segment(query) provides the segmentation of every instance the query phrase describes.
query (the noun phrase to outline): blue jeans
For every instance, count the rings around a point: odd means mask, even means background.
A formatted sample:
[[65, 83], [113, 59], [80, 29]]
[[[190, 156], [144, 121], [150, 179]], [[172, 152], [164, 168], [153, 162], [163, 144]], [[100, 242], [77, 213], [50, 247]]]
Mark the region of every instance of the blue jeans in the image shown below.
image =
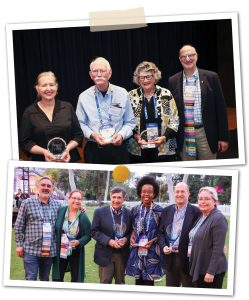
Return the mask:
[[37, 280], [38, 273], [39, 271], [39, 279], [42, 281], [49, 281], [49, 276], [53, 260], [53, 258], [51, 257], [44, 257], [34, 256], [27, 253], [24, 253], [23, 262], [24, 260], [25, 278], [27, 280]]

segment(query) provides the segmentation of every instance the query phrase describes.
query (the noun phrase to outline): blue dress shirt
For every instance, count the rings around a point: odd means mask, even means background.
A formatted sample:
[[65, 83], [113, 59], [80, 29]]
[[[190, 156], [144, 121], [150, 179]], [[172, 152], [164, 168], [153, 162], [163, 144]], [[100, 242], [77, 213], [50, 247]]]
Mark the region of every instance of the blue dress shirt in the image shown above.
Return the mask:
[[[111, 123], [115, 126], [115, 130], [116, 134], [121, 134], [124, 140], [128, 139], [132, 135], [132, 131], [135, 126], [135, 120], [129, 98], [127, 91], [123, 88], [109, 83], [109, 87], [107, 92], [104, 97], [101, 92], [94, 86], [91, 87], [80, 94], [78, 101], [76, 112], [81, 127], [85, 137], [89, 140], [94, 141], [90, 137], [92, 133], [98, 133], [102, 122], [109, 121], [111, 118]], [[100, 115], [98, 112], [96, 101], [98, 101], [100, 108]], [[106, 109], [108, 105], [109, 109]]]

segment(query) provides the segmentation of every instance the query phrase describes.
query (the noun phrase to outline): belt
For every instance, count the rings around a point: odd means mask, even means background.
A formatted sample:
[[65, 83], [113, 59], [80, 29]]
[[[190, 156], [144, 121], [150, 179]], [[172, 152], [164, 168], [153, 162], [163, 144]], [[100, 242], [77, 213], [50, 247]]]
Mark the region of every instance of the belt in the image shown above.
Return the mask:
[[203, 127], [203, 124], [199, 124], [201, 125], [194, 125], [195, 130], [196, 129], [199, 129]]

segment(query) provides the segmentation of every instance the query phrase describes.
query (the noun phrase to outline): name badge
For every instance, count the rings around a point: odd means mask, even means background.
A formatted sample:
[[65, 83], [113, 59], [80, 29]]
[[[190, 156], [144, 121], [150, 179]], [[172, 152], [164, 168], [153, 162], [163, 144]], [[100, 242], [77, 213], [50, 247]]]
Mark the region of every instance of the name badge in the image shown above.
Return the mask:
[[194, 97], [194, 96], [196, 90], [196, 86], [194, 85], [187, 85], [189, 86], [185, 86], [184, 93], [185, 93], [185, 97]]
[[41, 256], [46, 257], [48, 257], [50, 254], [51, 241], [52, 233], [51, 224], [49, 222], [45, 222], [44, 224], [43, 222], [43, 232], [42, 243], [41, 252]]
[[49, 222], [45, 222], [44, 224], [43, 222], [43, 232], [46, 233], [51, 233], [52, 229], [51, 228], [51, 224]]
[[139, 240], [139, 242], [138, 255], [141, 256], [147, 256], [148, 252], [148, 249], [144, 246], [147, 244], [148, 240], [148, 238], [144, 236]]
[[69, 244], [69, 240], [66, 234], [64, 232], [61, 236], [61, 241], [60, 254], [60, 258], [65, 259], [67, 259], [68, 253]]

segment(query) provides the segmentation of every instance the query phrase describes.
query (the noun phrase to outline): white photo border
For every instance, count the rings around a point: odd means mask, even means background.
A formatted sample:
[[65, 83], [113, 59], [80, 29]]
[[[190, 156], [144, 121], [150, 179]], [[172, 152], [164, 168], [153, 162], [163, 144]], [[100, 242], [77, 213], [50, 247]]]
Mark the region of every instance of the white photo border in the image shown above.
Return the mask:
[[[159, 15], [155, 16], [146, 16], [147, 23], [176, 22], [206, 20], [216, 20], [231, 19], [232, 23], [233, 52], [234, 60], [234, 72], [236, 105], [238, 144], [238, 158], [213, 160], [183, 161], [161, 163], [161, 165], [169, 166], [186, 167], [214, 166], [223, 165], [240, 165], [245, 164], [245, 149], [244, 130], [242, 104], [241, 74], [240, 61], [239, 35], [238, 20], [238, 15], [235, 11], [229, 13], [197, 14], [166, 16]], [[9, 86], [10, 110], [10, 114], [12, 138], [12, 159], [19, 159], [18, 134], [17, 123], [16, 104], [15, 81], [15, 71], [13, 45], [13, 30], [40, 29], [59, 28], [89, 26], [89, 19], [84, 20], [66, 21], [36, 22], [38, 23], [25, 23], [7, 24], [6, 27], [7, 53], [8, 64]], [[159, 163], [150, 163], [150, 165], [159, 165]]]
[[235, 251], [236, 241], [236, 228], [237, 210], [238, 188], [238, 170], [233, 170], [186, 168], [171, 168], [156, 166], [139, 166], [127, 165], [130, 172], [135, 172], [139, 173], [141, 171], [144, 173], [149, 172], [162, 173], [164, 174], [169, 173], [186, 174], [232, 176], [231, 195], [230, 224], [228, 258], [228, 269], [227, 273], [228, 277], [227, 285], [227, 289], [208, 289], [196, 288], [172, 287], [124, 285], [88, 283], [48, 282], [37, 281], [15, 280], [10, 279], [11, 254], [12, 218], [13, 202], [11, 201], [13, 198], [13, 189], [15, 168], [20, 167], [38, 168], [47, 169], [51, 168], [81, 170], [98, 170], [113, 171], [116, 166], [108, 165], [84, 164], [75, 164], [53, 163], [18, 161], [9, 161], [8, 176], [8, 188], [6, 210], [5, 252], [4, 257], [4, 270], [3, 285], [8, 286], [35, 287], [42, 288], [51, 288], [85, 290], [101, 290], [135, 292], [180, 294], [225, 295], [233, 296], [234, 290]]

